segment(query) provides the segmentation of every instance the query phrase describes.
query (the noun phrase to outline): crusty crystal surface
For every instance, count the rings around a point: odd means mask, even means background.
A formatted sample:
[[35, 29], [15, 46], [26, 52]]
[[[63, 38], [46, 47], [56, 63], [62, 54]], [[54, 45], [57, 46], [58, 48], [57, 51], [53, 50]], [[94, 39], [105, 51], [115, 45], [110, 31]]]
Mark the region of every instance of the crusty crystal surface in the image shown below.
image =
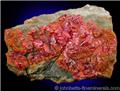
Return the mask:
[[27, 76], [32, 80], [45, 79], [49, 79], [54, 81], [58, 83], [66, 81], [67, 82], [89, 78], [101, 76], [102, 77], [106, 77], [110, 78], [112, 74], [114, 65], [116, 61], [116, 52], [117, 42], [115, 33], [113, 31], [112, 19], [108, 11], [107, 12], [104, 8], [92, 5], [85, 5], [85, 6], [81, 8], [65, 10], [57, 12], [53, 14], [45, 14], [35, 17], [32, 18], [25, 21], [24, 24], [14, 27], [5, 30], [5, 41], [8, 48], [8, 52], [6, 54], [7, 60], [7, 64], [8, 68], [16, 74], [19, 75], [23, 75]]

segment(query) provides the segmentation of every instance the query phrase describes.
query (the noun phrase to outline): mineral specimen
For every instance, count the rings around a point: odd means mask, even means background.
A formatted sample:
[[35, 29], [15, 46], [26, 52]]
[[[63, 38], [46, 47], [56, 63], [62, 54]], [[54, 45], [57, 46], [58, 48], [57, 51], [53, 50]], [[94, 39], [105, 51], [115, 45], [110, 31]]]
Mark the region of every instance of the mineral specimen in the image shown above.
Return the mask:
[[19, 25], [15, 27], [8, 29], [5, 30], [5, 41], [8, 48], [8, 52], [6, 53], [7, 59], [7, 65], [9, 69], [18, 75], [24, 75], [28, 76], [31, 80], [42, 79], [50, 79], [58, 83], [61, 82], [65, 81], [70, 82], [75, 80], [79, 80], [89, 78], [100, 76], [110, 78], [112, 74], [113, 68], [116, 61], [116, 50], [117, 42], [116, 37], [113, 31], [112, 22], [112, 20], [110, 14], [103, 8], [95, 6], [87, 5], [81, 8], [65, 10], [66, 11], [60, 11], [54, 14], [42, 15], [26, 20], [23, 25]]

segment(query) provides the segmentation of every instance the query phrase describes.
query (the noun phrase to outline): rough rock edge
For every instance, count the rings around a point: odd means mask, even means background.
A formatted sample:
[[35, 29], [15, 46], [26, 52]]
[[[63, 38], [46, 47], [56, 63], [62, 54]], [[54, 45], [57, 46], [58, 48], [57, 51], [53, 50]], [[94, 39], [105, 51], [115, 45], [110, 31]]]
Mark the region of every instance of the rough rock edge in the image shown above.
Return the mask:
[[[111, 19], [111, 16], [108, 11], [107, 12], [104, 8], [92, 5], [86, 4], [88, 5], [86, 5], [83, 7], [75, 9], [71, 9], [59, 11], [53, 14], [45, 14], [35, 17], [31, 17], [33, 18], [27, 19], [24, 23], [24, 24], [16, 26], [17, 27], [13, 27], [14, 30], [14, 28], [25, 27], [25, 26], [30, 27], [33, 23], [35, 18], [37, 18], [39, 23], [39, 25], [37, 22], [37, 25], [41, 26], [46, 25], [47, 25], [52, 22], [53, 22], [59, 17], [64, 14], [69, 14], [80, 15], [84, 17], [87, 17], [89, 15], [93, 15], [101, 17], [106, 17], [110, 19]], [[54, 79], [49, 79], [52, 80], [54, 82], [58, 83], [65, 82], [72, 82], [75, 80], [70, 80], [63, 77], [64, 78], [60, 78], [59, 81], [55, 81]], [[114, 65], [116, 63], [116, 59], [115, 61]], [[110, 23], [112, 23], [111, 21]], [[42, 80], [41, 78], [40, 80]]]
[[103, 8], [104, 7], [99, 7], [94, 5], [90, 5], [88, 4], [80, 8], [74, 9], [63, 10], [56, 12], [52, 14], [43, 14], [39, 16], [35, 16], [31, 18], [24, 21], [24, 24], [19, 25], [15, 27], [12, 28], [18, 28], [24, 26], [30, 27], [30, 26], [34, 24], [32, 23], [36, 21], [35, 19], [37, 18], [39, 20], [36, 20], [40, 23], [37, 23], [38, 26], [42, 26], [47, 25], [52, 22], [53, 22], [59, 17], [64, 14], [69, 14], [80, 15], [84, 17], [87, 17], [89, 15], [94, 15], [100, 17], [108, 17], [106, 18], [111, 19], [111, 17], [110, 13]]

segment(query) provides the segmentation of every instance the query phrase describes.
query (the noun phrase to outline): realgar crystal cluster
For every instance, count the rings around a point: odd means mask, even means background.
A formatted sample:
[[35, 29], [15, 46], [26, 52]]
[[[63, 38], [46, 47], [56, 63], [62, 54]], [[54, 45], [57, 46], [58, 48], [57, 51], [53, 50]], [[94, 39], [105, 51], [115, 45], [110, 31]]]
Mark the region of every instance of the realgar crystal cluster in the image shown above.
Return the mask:
[[58, 83], [61, 82], [67, 81], [68, 82], [89, 78], [101, 76], [110, 78], [112, 74], [113, 68], [116, 61], [116, 52], [117, 42], [115, 33], [113, 31], [112, 20], [110, 15], [108, 11], [101, 7], [87, 5], [83, 7], [76, 9], [71, 9], [57, 12], [53, 14], [46, 14], [35, 17], [32, 18], [25, 21], [23, 25], [19, 25], [5, 30], [5, 41], [8, 48], [8, 52], [6, 53], [7, 61], [7, 65], [9, 69], [18, 75], [24, 75], [28, 77], [32, 80], [45, 79], [49, 79]]

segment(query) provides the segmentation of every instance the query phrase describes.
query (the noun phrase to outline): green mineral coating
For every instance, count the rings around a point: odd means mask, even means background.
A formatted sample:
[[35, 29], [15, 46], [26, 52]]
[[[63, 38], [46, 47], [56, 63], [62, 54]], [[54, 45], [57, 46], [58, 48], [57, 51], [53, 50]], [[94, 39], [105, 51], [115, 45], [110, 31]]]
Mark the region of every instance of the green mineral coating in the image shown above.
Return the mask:
[[23, 55], [27, 58], [29, 55], [29, 53], [25, 53], [27, 54]]
[[60, 81], [58, 80], [62, 77], [52, 77], [53, 80], [58, 81]]
[[107, 28], [111, 28], [112, 26], [112, 24], [108, 21], [104, 19], [96, 19], [95, 22], [103, 27]]
[[44, 76], [44, 78], [49, 79], [50, 78], [56, 81], [63, 77], [66, 77], [68, 79], [72, 79], [72, 77], [71, 73], [70, 73], [67, 71], [63, 69], [59, 68], [55, 61], [56, 60], [50, 60], [50, 61], [43, 64], [43, 67], [39, 67], [37, 70], [32, 73], [30, 73], [31, 76], [35, 78], [39, 78], [39, 76], [40, 74]]
[[46, 74], [47, 77], [49, 73], [49, 76], [54, 77], [59, 77], [66, 76], [67, 73], [67, 78], [68, 78], [72, 77], [69, 72], [66, 71], [58, 67], [58, 65], [54, 62], [56, 61], [51, 61], [51, 63], [49, 65], [48, 71], [47, 69], [44, 74]]
[[65, 70], [63, 70], [63, 73], [67, 76], [68, 80], [70, 78], [72, 78], [72, 74], [69, 72]]

